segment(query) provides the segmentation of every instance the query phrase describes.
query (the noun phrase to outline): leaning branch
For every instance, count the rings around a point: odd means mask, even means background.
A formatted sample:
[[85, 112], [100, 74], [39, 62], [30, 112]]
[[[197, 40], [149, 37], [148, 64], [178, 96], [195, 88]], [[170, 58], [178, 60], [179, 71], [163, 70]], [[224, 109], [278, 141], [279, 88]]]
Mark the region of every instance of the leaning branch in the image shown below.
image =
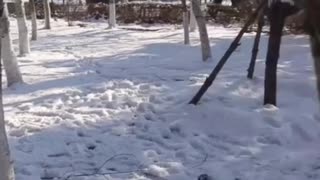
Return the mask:
[[261, 2], [257, 9], [253, 12], [235, 39], [231, 44], [230, 46], [224, 55], [220, 60], [217, 65], [211, 73], [195, 96], [192, 99], [189, 103], [189, 104], [193, 104], [195, 105], [199, 102], [201, 98], [212, 84], [215, 79], [222, 68], [231, 55], [234, 51], [239, 45], [239, 43], [243, 35], [247, 30], [250, 25], [254, 22], [258, 15], [261, 10], [266, 6], [267, 2], [267, 0], [263, 0], [265, 1]]

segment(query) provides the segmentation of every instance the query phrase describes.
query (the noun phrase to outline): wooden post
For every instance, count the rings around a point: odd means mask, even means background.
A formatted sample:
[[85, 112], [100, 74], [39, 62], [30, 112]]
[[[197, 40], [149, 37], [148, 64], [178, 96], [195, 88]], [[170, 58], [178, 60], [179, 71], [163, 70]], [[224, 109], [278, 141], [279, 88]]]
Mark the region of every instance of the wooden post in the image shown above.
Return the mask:
[[251, 24], [254, 22], [262, 8], [266, 7], [267, 1], [268, 0], [264, 0], [253, 13], [249, 18], [242, 29], [241, 30], [224, 55], [220, 60], [217, 65], [211, 73], [209, 77], [206, 79], [204, 83], [200, 89], [197, 93], [189, 103], [189, 104], [193, 104], [196, 105], [204, 94], [212, 84], [218, 74], [226, 62], [233, 52], [238, 46], [241, 39], [241, 38]]
[[258, 55], [260, 39], [262, 30], [264, 25], [264, 13], [263, 10], [259, 17], [258, 24], [258, 26], [256, 36], [254, 42], [253, 48], [252, 51], [252, 55], [249, 67], [247, 71], [248, 71], [247, 78], [252, 79], [253, 79], [254, 70], [257, 56]]

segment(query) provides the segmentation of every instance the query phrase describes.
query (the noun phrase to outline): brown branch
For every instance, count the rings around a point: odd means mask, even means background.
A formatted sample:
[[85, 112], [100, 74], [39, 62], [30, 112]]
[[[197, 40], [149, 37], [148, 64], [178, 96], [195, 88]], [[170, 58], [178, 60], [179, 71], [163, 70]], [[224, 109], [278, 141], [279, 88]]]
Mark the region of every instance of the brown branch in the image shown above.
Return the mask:
[[238, 46], [241, 39], [243, 35], [251, 24], [254, 22], [258, 15], [261, 10], [266, 6], [267, 2], [267, 0], [263, 0], [258, 7], [252, 14], [247, 21], [244, 26], [241, 30], [224, 55], [220, 60], [210, 75], [205, 81], [201, 88], [189, 103], [189, 104], [193, 104], [196, 105], [199, 101], [201, 98], [212, 84], [215, 79], [222, 68], [231, 55]]

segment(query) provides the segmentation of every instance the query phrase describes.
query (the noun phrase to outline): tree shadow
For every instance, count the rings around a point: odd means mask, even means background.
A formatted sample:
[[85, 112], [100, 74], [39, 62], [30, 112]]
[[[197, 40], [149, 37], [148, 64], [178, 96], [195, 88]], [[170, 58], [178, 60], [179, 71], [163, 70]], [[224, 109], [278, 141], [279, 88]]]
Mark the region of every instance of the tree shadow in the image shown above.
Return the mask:
[[[232, 37], [221, 37], [212, 39], [213, 62], [201, 62], [200, 45], [185, 46], [182, 41], [177, 38], [167, 42], [155, 42], [168, 38], [172, 38], [176, 35], [160, 36], [155, 41], [148, 37], [142, 38], [146, 42], [137, 48], [122, 51], [122, 53], [108, 55], [104, 54], [91, 57], [71, 58], [67, 60], [55, 61], [54, 56], [50, 62], [37, 62], [27, 61], [21, 65], [22, 69], [37, 66], [41, 66], [47, 69], [56, 68], [68, 68], [68, 73], [73, 74], [54, 78], [55, 74], [48, 75], [55, 79], [39, 81], [30, 84], [18, 85], [13, 89], [5, 89], [5, 106], [7, 110], [9, 137], [16, 165], [17, 178], [25, 180], [39, 179], [41, 175], [59, 177], [66, 173], [92, 172], [101, 166], [105, 160], [116, 154], [133, 154], [136, 158], [124, 158], [107, 164], [102, 170], [111, 172], [130, 170], [139, 165], [140, 161], [145, 161], [148, 165], [158, 165], [162, 167], [168, 167], [168, 161], [184, 164], [186, 160], [196, 162], [203, 157], [203, 151], [207, 152], [212, 160], [216, 156], [214, 151], [204, 150], [195, 144], [191, 145], [187, 137], [195, 137], [194, 132], [187, 132], [186, 136], [171, 124], [177, 120], [192, 117], [187, 115], [179, 108], [186, 105], [216, 64], [230, 44]], [[255, 79], [251, 81], [246, 79], [246, 70], [251, 52], [254, 36], [251, 34], [244, 37], [241, 44], [231, 57], [208, 92], [203, 99], [200, 106], [191, 108], [199, 109], [205, 106], [209, 110], [210, 101], [222, 108], [231, 109], [249, 113], [262, 106], [259, 100], [262, 96], [263, 79], [267, 37], [263, 34], [261, 48], [258, 56], [255, 75]], [[311, 66], [311, 62], [307, 61], [309, 55], [305, 53], [309, 47], [306, 38], [294, 38], [285, 35], [283, 42], [282, 54], [279, 63], [280, 95], [287, 93], [308, 100], [313, 99], [312, 95], [313, 84]], [[76, 34], [84, 39], [70, 43], [75, 35], [51, 36], [49, 41], [62, 36], [68, 46], [75, 48], [87, 46], [101, 46], [105, 43], [99, 39], [83, 42], [87, 36], [101, 36], [104, 41], [117, 36], [127, 36], [131, 32], [121, 32], [116, 35], [93, 31]], [[63, 51], [65, 47], [57, 47], [58, 42], [44, 46], [47, 42], [41, 42], [33, 47], [37, 52], [46, 48], [49, 52], [57, 50]], [[284, 95], [280, 100], [284, 106], [292, 102], [285, 99], [289, 97]], [[104, 48], [113, 48], [111, 42]], [[168, 112], [177, 114], [173, 116], [166, 116]], [[300, 87], [311, 89], [303, 92]], [[191, 152], [183, 151], [187, 146]], [[119, 178], [125, 179], [129, 175], [124, 175]], [[200, 169], [195, 168], [193, 175]], [[72, 57], [79, 56], [73, 52]], [[127, 38], [126, 43], [132, 40]], [[40, 75], [45, 76], [48, 72]]]

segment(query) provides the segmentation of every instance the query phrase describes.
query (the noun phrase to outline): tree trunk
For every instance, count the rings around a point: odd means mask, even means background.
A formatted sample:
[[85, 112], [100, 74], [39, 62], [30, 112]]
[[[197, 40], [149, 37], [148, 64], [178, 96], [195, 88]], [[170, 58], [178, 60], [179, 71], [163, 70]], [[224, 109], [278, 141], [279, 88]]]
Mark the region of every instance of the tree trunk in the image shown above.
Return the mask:
[[29, 36], [27, 26], [26, 17], [25, 13], [24, 4], [22, 1], [23, 0], [15, 0], [15, 5], [17, 20], [19, 36], [19, 51], [20, 55], [24, 55], [30, 53], [30, 47]]
[[109, 24], [109, 28], [113, 28], [116, 27], [116, 11], [115, 0], [109, 0], [109, 22], [108, 20]]
[[320, 10], [320, 2], [317, 0], [306, 0], [305, 3], [306, 3], [305, 8], [306, 6], [306, 29], [308, 33], [310, 36], [310, 41], [312, 50], [312, 54], [314, 59], [314, 64], [317, 88], [318, 92], [319, 102], [320, 100], [320, 23], [319, 19], [320, 15], [319, 8]]
[[206, 21], [204, 16], [200, 7], [199, 0], [192, 0], [192, 8], [195, 15], [199, 30], [201, 44], [202, 54], [202, 60], [205, 61], [206, 61], [212, 57], [211, 52], [210, 44], [206, 26]]
[[182, 0], [183, 15], [183, 19], [184, 35], [184, 44], [188, 45], [189, 43], [190, 45], [189, 30], [189, 20], [188, 9], [186, 4], [186, 0]]
[[32, 24], [32, 35], [31, 40], [35, 41], [36, 39], [37, 41], [37, 22], [36, 11], [35, 4], [34, 0], [29, 0], [29, 3], [31, 16], [32, 20], [31, 18]]
[[50, 7], [49, 0], [44, 0], [43, 3], [44, 3], [44, 7], [45, 21], [45, 27], [43, 28], [47, 29], [51, 29], [51, 11]]
[[70, 10], [71, 12], [70, 8], [71, 10], [70, 4], [70, 0], [67, 0], [67, 18], [68, 26], [72, 26], [71, 18], [70, 15], [71, 17], [71, 13]]
[[193, 9], [192, 4], [192, 0], [189, 1], [191, 1], [190, 4], [190, 26], [189, 24], [190, 28], [190, 32], [194, 32], [195, 31], [197, 26], [196, 21], [195, 15]]
[[241, 39], [244, 33], [246, 32], [248, 28], [254, 21], [257, 17], [260, 10], [266, 6], [267, 2], [267, 0], [264, 0], [258, 7], [254, 12], [249, 18], [242, 29], [241, 30], [238, 34], [237, 36], [231, 44], [224, 55], [220, 60], [209, 76], [201, 87], [197, 93], [192, 99], [189, 103], [189, 104], [193, 104], [195, 105], [197, 104], [216, 78], [218, 74], [228, 59], [234, 51], [238, 46]]
[[[3, 105], [2, 94], [2, 71], [0, 71], [0, 176], [1, 180], [14, 180], [15, 178], [14, 173], [13, 162], [10, 157], [10, 153], [8, 141], [6, 133]], [[6, 22], [4, 21], [2, 17], [3, 17], [4, 5], [3, 0], [0, 0], [0, 37], [2, 37], [5, 32], [5, 31], [4, 27], [6, 26]], [[2, 47], [2, 43], [0, 40], [0, 50]], [[0, 62], [0, 70], [1, 68], [1, 60]], [[0, 52], [0, 58], [1, 56], [1, 50]]]
[[10, 23], [8, 17], [8, 11], [6, 5], [3, 14], [2, 20], [6, 22], [6, 26], [4, 26], [5, 30], [4, 31], [2, 39], [1, 37], [2, 45], [3, 45], [1, 50], [2, 52], [2, 57], [7, 79], [7, 85], [10, 86], [16, 83], [20, 83], [23, 82], [21, 73], [20, 72], [18, 65], [16, 56], [13, 49], [10, 31]]
[[252, 55], [250, 63], [248, 70], [248, 73], [247, 78], [252, 79], [253, 79], [254, 70], [257, 56], [258, 55], [260, 39], [262, 30], [264, 25], [264, 14], [263, 12], [259, 15], [258, 26], [256, 36], [254, 42], [253, 48], [252, 51]]
[[275, 105], [275, 107], [277, 103], [276, 99], [277, 83], [277, 67], [279, 56], [280, 48], [282, 33], [284, 26], [285, 19], [288, 14], [285, 12], [289, 4], [285, 3], [277, 2], [273, 4], [272, 4], [270, 8], [269, 16], [270, 24], [270, 35], [268, 44], [268, 48], [266, 61], [265, 78], [264, 101], [264, 105], [268, 104]]

